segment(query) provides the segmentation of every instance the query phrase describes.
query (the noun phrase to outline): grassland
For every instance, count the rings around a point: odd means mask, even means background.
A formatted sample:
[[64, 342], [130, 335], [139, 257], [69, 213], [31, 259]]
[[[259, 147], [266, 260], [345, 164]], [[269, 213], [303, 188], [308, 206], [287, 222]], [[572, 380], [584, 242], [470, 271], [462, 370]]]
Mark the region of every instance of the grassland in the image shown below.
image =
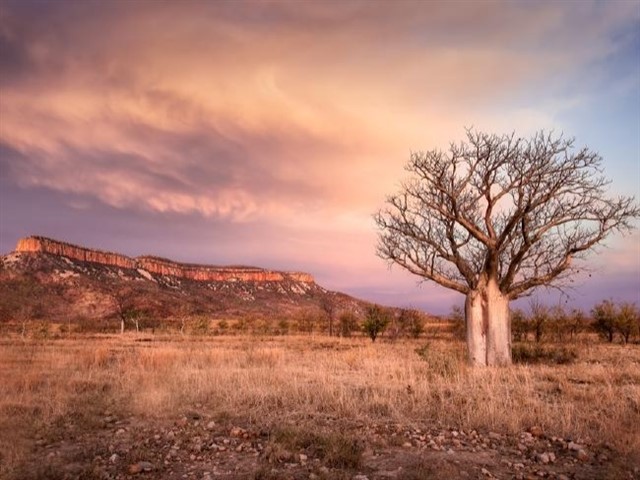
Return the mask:
[[[463, 343], [450, 340], [407, 340], [371, 342], [362, 338], [330, 338], [321, 336], [241, 337], [91, 336], [52, 340], [3, 339], [0, 343], [0, 478], [128, 478], [133, 475], [151, 478], [348, 478], [361, 474], [373, 478], [488, 478], [527, 478], [527, 474], [557, 478], [634, 478], [640, 471], [640, 347], [587, 342], [574, 345], [579, 357], [569, 365], [517, 365], [511, 368], [470, 369], [465, 365]], [[548, 451], [558, 460], [543, 461]], [[569, 443], [585, 446], [581, 453]]]

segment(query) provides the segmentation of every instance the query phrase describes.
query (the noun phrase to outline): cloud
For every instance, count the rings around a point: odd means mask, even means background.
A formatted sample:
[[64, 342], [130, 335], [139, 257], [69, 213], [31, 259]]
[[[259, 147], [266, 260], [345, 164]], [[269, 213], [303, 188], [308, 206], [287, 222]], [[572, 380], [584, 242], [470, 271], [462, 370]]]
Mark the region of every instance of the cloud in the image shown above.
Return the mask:
[[[221, 238], [230, 253], [238, 244], [255, 254], [256, 261], [266, 261], [257, 253], [263, 249], [284, 263], [307, 265], [337, 285], [372, 290], [379, 279], [379, 295], [387, 295], [384, 264], [374, 257], [375, 233], [371, 215], [398, 186], [410, 151], [447, 146], [449, 141], [462, 138], [465, 125], [499, 132], [516, 130], [525, 135], [540, 128], [570, 131], [564, 113], [585, 105], [608, 86], [637, 92], [637, 70], [612, 66], [627, 65], [638, 35], [639, 12], [634, 2], [405, 2], [348, 1], [180, 2], [38, 2], [6, 0], [0, 4], [0, 174], [5, 183], [26, 191], [49, 192], [73, 210], [97, 211], [96, 202], [110, 215], [153, 215], [234, 233]], [[244, 244], [239, 232], [250, 237]]]

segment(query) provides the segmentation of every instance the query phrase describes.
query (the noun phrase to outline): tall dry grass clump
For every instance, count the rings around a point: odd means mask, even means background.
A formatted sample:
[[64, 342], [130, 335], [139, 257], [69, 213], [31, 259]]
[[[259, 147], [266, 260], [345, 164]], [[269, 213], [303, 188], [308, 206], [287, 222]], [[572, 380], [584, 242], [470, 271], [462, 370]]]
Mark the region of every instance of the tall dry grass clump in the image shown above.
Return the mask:
[[578, 359], [570, 365], [520, 365], [509, 368], [470, 369], [465, 365], [463, 346], [458, 342], [408, 340], [396, 343], [370, 342], [363, 339], [331, 339], [313, 336], [264, 338], [246, 337], [220, 337], [205, 340], [155, 339], [151, 342], [136, 342], [134, 337], [13, 343], [6, 340], [0, 347], [0, 474], [24, 456], [34, 438], [51, 428], [64, 429], [69, 417], [91, 429], [104, 413], [172, 419], [195, 407], [214, 416], [236, 418], [268, 426], [330, 420], [347, 423], [380, 423], [427, 424], [516, 433], [538, 424], [550, 435], [609, 443], [621, 452], [640, 451], [640, 349], [633, 346], [597, 345], [583, 346]]

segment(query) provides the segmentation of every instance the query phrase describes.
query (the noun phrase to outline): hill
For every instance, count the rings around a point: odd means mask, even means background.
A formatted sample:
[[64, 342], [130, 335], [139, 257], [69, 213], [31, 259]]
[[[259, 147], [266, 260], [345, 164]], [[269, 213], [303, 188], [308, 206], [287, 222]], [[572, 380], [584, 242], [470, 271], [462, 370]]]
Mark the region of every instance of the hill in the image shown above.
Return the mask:
[[143, 325], [156, 328], [179, 322], [184, 329], [185, 318], [204, 317], [216, 319], [290, 319], [313, 316], [318, 320], [329, 312], [335, 318], [343, 311], [361, 313], [368, 303], [338, 292], [331, 292], [318, 285], [310, 274], [299, 272], [277, 271], [245, 266], [213, 266], [181, 263], [154, 256], [129, 257], [121, 254], [88, 248], [42, 237], [32, 236], [20, 240], [13, 253], [0, 257], [0, 322], [18, 323], [41, 318], [57, 323], [73, 323], [108, 330], [118, 326], [118, 321], [143, 318]]

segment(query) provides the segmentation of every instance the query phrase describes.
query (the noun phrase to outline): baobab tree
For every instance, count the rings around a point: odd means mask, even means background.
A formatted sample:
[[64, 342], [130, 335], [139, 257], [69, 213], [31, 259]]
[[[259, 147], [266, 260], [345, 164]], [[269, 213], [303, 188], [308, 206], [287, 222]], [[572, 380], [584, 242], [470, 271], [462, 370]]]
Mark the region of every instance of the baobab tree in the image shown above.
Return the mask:
[[436, 150], [412, 153], [406, 168], [410, 175], [397, 194], [388, 197], [386, 206], [374, 216], [379, 229], [378, 255], [392, 264], [397, 264], [415, 274], [465, 295], [466, 338], [470, 361], [475, 365], [505, 365], [511, 363], [511, 342], [509, 302], [543, 286], [562, 287], [576, 269], [574, 260], [581, 259], [613, 232], [628, 232], [640, 211], [632, 197], [607, 197], [608, 180], [602, 175], [602, 157], [587, 148], [575, 149], [573, 140], [540, 131], [528, 140], [514, 135], [496, 135], [467, 130], [467, 141], [450, 145], [448, 151]]

